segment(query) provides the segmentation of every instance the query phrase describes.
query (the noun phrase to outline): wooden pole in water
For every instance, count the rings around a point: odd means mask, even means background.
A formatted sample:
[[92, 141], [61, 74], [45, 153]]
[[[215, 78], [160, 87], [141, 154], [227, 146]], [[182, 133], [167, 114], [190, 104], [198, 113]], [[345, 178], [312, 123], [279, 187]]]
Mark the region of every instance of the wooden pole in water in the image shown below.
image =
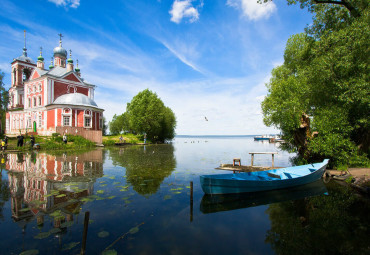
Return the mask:
[[191, 181], [190, 184], [190, 222], [194, 221], [193, 220], [193, 181]]
[[85, 255], [86, 244], [87, 236], [88, 227], [89, 221], [89, 211], [87, 211], [86, 213], [85, 211], [84, 225], [83, 236], [81, 250], [81, 255]]

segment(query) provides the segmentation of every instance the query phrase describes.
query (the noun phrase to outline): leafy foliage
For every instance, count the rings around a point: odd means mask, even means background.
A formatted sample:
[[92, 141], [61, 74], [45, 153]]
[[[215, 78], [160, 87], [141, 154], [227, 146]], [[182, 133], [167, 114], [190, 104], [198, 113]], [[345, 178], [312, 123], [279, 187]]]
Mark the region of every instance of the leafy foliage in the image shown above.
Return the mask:
[[9, 100], [9, 94], [7, 90], [5, 89], [3, 80], [4, 76], [4, 74], [0, 69], [0, 121], [1, 119], [0, 128], [0, 133], [2, 134], [5, 127], [5, 114]]
[[[291, 36], [287, 43], [284, 55], [284, 64], [272, 70], [272, 77], [267, 86], [269, 93], [262, 104], [265, 125], [273, 125], [282, 130], [283, 135], [288, 143], [286, 147], [300, 152], [302, 157], [309, 161], [325, 158], [330, 158], [333, 165], [369, 165], [370, 124], [370, 104], [369, 69], [368, 65], [369, 51], [368, 43], [370, 39], [369, 16], [368, 4], [363, 1], [349, 1], [355, 8], [359, 15], [354, 15], [345, 8], [338, 5], [313, 4], [313, 1], [301, 0], [300, 3], [314, 13], [314, 22], [304, 33]], [[311, 120], [311, 131], [319, 132], [317, 136], [307, 134], [305, 152], [299, 151], [299, 145], [294, 137], [301, 124], [301, 114], [307, 114]], [[288, 1], [292, 4], [297, 1]]]
[[127, 104], [126, 112], [121, 115], [115, 115], [109, 125], [110, 131], [113, 136], [122, 132], [128, 132], [136, 134], [146, 134], [148, 139], [155, 142], [158, 141], [162, 142], [173, 139], [175, 135], [176, 119], [175, 115], [171, 109], [165, 106], [161, 99], [157, 95], [150, 90], [146, 89], [135, 96], [130, 103]]

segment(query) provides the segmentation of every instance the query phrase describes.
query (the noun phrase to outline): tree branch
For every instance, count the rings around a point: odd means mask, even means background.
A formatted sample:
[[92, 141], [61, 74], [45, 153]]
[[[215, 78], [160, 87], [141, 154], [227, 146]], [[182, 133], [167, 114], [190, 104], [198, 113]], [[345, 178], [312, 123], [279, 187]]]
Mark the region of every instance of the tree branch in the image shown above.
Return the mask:
[[359, 17], [360, 15], [358, 11], [348, 2], [345, 0], [336, 1], [334, 0], [313, 0], [314, 3], [319, 4], [335, 4], [344, 6], [354, 17]]

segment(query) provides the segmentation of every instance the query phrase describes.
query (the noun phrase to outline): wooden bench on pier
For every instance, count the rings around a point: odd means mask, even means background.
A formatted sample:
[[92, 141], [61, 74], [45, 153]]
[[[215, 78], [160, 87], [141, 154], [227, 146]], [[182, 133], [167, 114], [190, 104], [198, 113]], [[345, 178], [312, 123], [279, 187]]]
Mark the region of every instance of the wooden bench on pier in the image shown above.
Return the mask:
[[248, 154], [251, 154], [251, 166], [253, 166], [254, 160], [254, 155], [257, 154], [271, 154], [272, 156], [272, 167], [274, 167], [274, 155], [279, 153], [277, 152], [251, 152]]

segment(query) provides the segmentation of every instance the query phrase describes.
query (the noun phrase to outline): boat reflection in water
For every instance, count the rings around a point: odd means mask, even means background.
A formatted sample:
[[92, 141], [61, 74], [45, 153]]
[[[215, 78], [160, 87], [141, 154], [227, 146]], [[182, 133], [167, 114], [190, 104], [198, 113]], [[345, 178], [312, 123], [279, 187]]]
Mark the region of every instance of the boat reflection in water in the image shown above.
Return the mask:
[[205, 194], [201, 201], [200, 207], [200, 211], [205, 214], [210, 213], [240, 209], [257, 206], [264, 205], [281, 202], [292, 200], [296, 200], [314, 196], [323, 195], [323, 194], [328, 195], [328, 192], [322, 180], [321, 179], [309, 184], [298, 186], [292, 188], [260, 192], [250, 193], [228, 194], [221, 194], [215, 195]]

